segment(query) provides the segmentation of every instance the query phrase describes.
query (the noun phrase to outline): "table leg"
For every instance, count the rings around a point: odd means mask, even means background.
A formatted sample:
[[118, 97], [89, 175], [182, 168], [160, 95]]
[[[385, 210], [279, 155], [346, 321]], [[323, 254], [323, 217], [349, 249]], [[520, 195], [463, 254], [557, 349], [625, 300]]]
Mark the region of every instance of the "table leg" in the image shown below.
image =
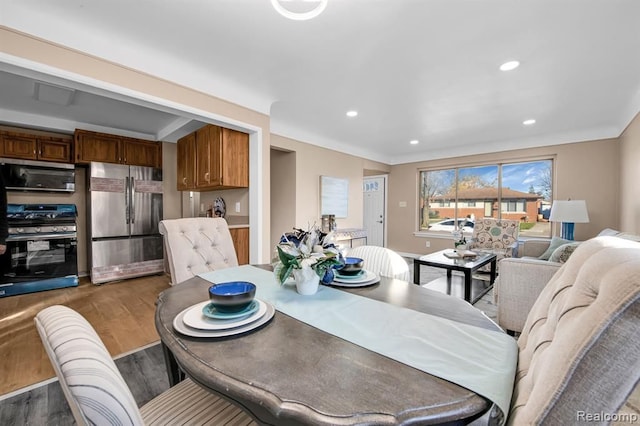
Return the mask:
[[494, 258], [491, 263], [490, 272], [490, 284], [492, 285], [494, 284], [497, 272], [497, 258], [494, 257]]
[[162, 348], [170, 387], [174, 386], [180, 382], [184, 379], [184, 374], [180, 369], [172, 353], [164, 343], [160, 343]]
[[413, 283], [419, 285], [420, 283], [420, 265], [421, 267], [420, 261], [419, 263], [417, 259], [414, 259], [414, 272]]
[[465, 281], [464, 286], [464, 300], [471, 303], [471, 289], [472, 277], [471, 270], [467, 269], [464, 272]]

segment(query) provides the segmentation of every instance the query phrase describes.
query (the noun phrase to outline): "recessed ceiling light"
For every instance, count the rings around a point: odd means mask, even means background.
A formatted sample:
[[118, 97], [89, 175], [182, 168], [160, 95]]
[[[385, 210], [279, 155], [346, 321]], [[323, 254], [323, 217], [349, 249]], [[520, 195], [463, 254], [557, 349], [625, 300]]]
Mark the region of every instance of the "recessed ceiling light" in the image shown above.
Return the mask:
[[419, 144], [419, 141], [417, 140], [411, 140], [409, 143], [413, 145], [415, 145]]
[[509, 71], [513, 70], [519, 66], [520, 65], [519, 61], [509, 61], [505, 63], [504, 63], [500, 66], [500, 70], [505, 71]]
[[358, 114], [358, 112], [354, 110], [351, 110], [346, 113], [346, 115], [349, 117], [356, 117]]
[[523, 125], [532, 125], [536, 123], [536, 120], [534, 119], [528, 119], [523, 121]]

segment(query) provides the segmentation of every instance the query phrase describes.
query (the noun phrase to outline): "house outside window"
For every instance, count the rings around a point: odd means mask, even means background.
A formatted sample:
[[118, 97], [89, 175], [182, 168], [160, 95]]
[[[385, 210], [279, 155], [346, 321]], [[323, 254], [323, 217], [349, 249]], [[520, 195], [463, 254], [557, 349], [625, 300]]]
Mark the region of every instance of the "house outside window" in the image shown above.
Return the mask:
[[549, 159], [526, 162], [495, 164], [439, 170], [420, 170], [419, 207], [419, 231], [447, 231], [450, 226], [443, 226], [449, 223], [458, 224], [466, 231], [473, 229], [473, 223], [476, 218], [490, 217], [515, 220], [520, 221], [520, 236], [550, 237], [551, 229], [548, 220], [548, 211], [552, 198], [552, 173], [553, 161]]

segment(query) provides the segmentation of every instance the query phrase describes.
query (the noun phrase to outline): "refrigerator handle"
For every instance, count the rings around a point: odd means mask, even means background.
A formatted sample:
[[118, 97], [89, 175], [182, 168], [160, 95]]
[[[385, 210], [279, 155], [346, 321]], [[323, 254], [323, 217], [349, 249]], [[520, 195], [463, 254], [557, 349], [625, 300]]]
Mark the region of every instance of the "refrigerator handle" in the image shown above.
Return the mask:
[[125, 215], [126, 219], [126, 223], [128, 224], [130, 223], [129, 202], [130, 196], [130, 192], [129, 177], [125, 177], [125, 189], [124, 193], [125, 197], [125, 211], [126, 211]]
[[131, 185], [130, 193], [131, 201], [130, 199], [131, 204], [130, 213], [131, 211], [130, 223], [134, 224], [135, 220], [135, 181], [133, 177], [131, 177], [130, 180], [130, 187]]

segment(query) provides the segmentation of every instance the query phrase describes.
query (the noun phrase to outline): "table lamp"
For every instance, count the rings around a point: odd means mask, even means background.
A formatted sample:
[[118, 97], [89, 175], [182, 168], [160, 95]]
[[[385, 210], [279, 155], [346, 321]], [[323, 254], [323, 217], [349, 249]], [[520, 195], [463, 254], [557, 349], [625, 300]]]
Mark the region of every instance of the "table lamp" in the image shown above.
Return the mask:
[[555, 222], [561, 222], [561, 237], [567, 240], [574, 240], [574, 223], [588, 223], [589, 219], [585, 200], [554, 200], [551, 208], [550, 217], [550, 221]]

